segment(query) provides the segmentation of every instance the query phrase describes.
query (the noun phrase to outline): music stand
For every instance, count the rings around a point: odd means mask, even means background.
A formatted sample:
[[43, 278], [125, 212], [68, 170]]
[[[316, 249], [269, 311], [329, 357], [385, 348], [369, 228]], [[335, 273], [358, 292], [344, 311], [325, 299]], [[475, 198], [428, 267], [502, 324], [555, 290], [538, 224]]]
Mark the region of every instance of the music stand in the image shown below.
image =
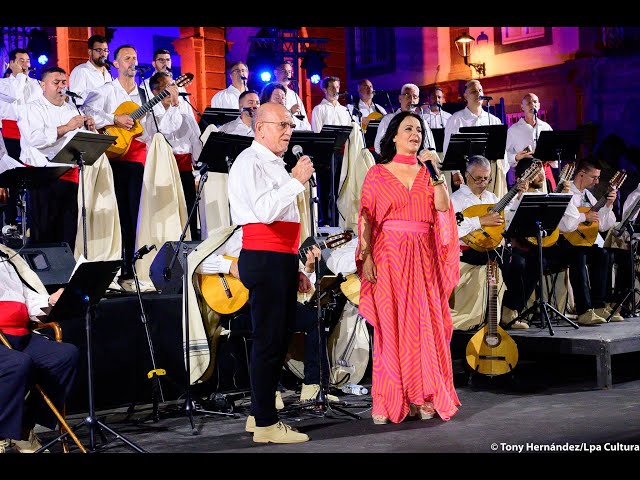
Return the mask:
[[628, 301], [630, 302], [629, 307], [626, 312], [631, 317], [637, 317], [638, 304], [636, 301], [636, 295], [640, 294], [640, 290], [635, 286], [636, 282], [636, 273], [635, 258], [640, 238], [640, 234], [636, 232], [635, 228], [631, 220], [633, 216], [633, 212], [637, 211], [637, 207], [640, 201], [640, 197], [628, 211], [632, 215], [626, 215], [620, 223], [614, 230], [614, 234], [621, 235], [624, 230], [629, 234], [629, 262], [630, 282], [626, 295], [615, 306], [605, 321], [610, 322], [614, 314]]
[[444, 138], [444, 128], [432, 128], [431, 131], [433, 135], [435, 143], [435, 151], [438, 152], [442, 152], [443, 150]]
[[218, 108], [206, 107], [204, 112], [201, 116], [201, 120], [208, 124], [213, 124], [217, 127], [234, 120], [240, 115], [240, 111], [237, 109], [230, 109]]
[[198, 162], [207, 164], [209, 172], [223, 173], [228, 174], [229, 170], [235, 159], [240, 153], [252, 144], [254, 137], [230, 134], [222, 132], [211, 132], [209, 135], [201, 153]]
[[84, 177], [84, 167], [93, 165], [102, 154], [117, 140], [117, 136], [95, 134], [86, 132], [77, 132], [64, 146], [55, 156], [50, 162], [55, 163], [75, 165], [79, 166], [81, 190], [81, 213], [83, 233], [83, 254], [86, 259], [88, 255], [86, 217]]
[[365, 133], [365, 144], [368, 149], [373, 149], [375, 146], [375, 140], [379, 126], [380, 126], [381, 119], [379, 120], [370, 120], [367, 126]]
[[484, 133], [459, 133], [457, 134], [452, 134], [440, 169], [443, 171], [457, 171], [464, 172], [466, 169], [467, 157], [474, 155], [482, 155], [485, 150], [488, 134]]
[[563, 158], [574, 162], [578, 153], [581, 142], [581, 134], [575, 130], [566, 130], [564, 131], [545, 131], [541, 132], [536, 144], [534, 153], [535, 157], [544, 161], [557, 160], [560, 162]]
[[329, 209], [331, 217], [331, 226], [338, 226], [337, 215], [336, 177], [336, 168], [337, 155], [340, 153], [342, 157], [343, 148], [351, 133], [353, 128], [352, 126], [324, 125], [320, 133], [331, 133], [335, 134], [335, 142], [333, 148], [333, 152], [330, 158], [331, 176], [331, 182], [329, 196], [330, 206], [329, 204]]
[[[106, 446], [107, 440], [102, 430], [105, 430], [135, 450], [141, 453], [146, 453], [145, 451], [122, 435], [113, 430], [97, 418], [95, 412], [93, 380], [92, 341], [92, 323], [94, 319], [96, 306], [104, 295], [108, 287], [115, 277], [121, 265], [121, 260], [85, 262], [79, 265], [73, 274], [60, 297], [49, 313], [49, 320], [61, 323], [71, 318], [76, 318], [82, 315], [85, 317], [86, 335], [88, 387], [89, 413], [87, 417], [72, 429], [74, 431], [86, 424], [89, 429], [90, 446], [88, 452], [93, 453], [97, 451], [95, 433], [99, 433], [103, 441], [102, 447]], [[68, 431], [50, 443], [63, 439], [69, 435]]]
[[488, 136], [484, 154], [483, 155], [488, 159], [495, 160], [504, 158], [506, 149], [507, 125], [499, 124], [494, 124], [490, 125], [486, 125], [460, 128], [460, 133], [486, 133]]
[[554, 335], [550, 320], [549, 310], [553, 311], [559, 319], [564, 320], [576, 329], [580, 328], [576, 323], [569, 319], [552, 305], [545, 301], [544, 294], [544, 271], [542, 237], [551, 234], [558, 226], [572, 198], [572, 194], [530, 194], [524, 193], [514, 216], [504, 236], [521, 238], [536, 237], [538, 250], [538, 282], [539, 294], [531, 307], [530, 307], [509, 323], [509, 325], [538, 311], [540, 328], [548, 327], [550, 335]]
[[15, 189], [19, 191], [19, 201], [21, 212], [22, 243], [25, 247], [27, 242], [26, 227], [27, 208], [26, 197], [26, 190], [36, 189], [49, 184], [60, 177], [72, 167], [68, 166], [48, 167], [28, 167], [17, 167], [6, 171], [0, 174], [0, 187]]

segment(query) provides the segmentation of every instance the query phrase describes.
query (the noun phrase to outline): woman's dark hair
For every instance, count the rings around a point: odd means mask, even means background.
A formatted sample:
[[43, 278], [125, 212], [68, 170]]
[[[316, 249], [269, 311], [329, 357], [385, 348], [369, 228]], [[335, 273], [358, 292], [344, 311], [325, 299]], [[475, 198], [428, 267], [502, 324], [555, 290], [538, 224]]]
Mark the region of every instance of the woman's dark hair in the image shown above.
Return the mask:
[[423, 120], [421, 116], [413, 112], [402, 111], [396, 114], [391, 120], [381, 140], [381, 150], [380, 161], [377, 163], [382, 163], [382, 164], [390, 162], [397, 153], [395, 143], [392, 139], [397, 135], [400, 124], [406, 117], [411, 116], [415, 118], [419, 121], [422, 133], [422, 143], [417, 153], [419, 154], [423, 148], [424, 142], [424, 137], [426, 133], [426, 128]]
[[286, 95], [287, 90], [283, 85], [277, 82], [273, 82], [264, 86], [260, 94], [260, 102], [262, 106], [262, 104], [270, 102], [271, 96], [274, 90], [279, 89], [283, 91]]

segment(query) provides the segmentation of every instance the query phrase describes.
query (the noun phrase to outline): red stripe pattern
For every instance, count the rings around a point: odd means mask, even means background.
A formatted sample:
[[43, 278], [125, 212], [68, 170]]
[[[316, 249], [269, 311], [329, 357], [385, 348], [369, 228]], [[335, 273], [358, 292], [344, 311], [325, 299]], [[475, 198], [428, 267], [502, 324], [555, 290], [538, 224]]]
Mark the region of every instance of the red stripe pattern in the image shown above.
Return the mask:
[[[359, 312], [374, 328], [373, 369], [372, 385], [373, 415], [381, 415], [396, 423], [401, 422], [409, 412], [410, 404], [421, 405], [431, 401], [442, 420], [448, 420], [455, 414], [460, 403], [453, 384], [450, 343], [453, 330], [448, 299], [459, 278], [459, 248], [453, 206], [446, 212], [436, 212], [434, 204], [434, 187], [430, 184], [427, 169], [420, 169], [410, 191], [383, 165], [376, 165], [369, 170], [363, 185], [360, 214], [366, 213], [371, 223], [371, 252], [377, 268], [377, 284], [371, 284], [362, 275], [362, 264], [356, 251], [358, 271], [362, 279]], [[387, 229], [384, 224], [392, 220]], [[396, 228], [404, 224], [407, 228]]]

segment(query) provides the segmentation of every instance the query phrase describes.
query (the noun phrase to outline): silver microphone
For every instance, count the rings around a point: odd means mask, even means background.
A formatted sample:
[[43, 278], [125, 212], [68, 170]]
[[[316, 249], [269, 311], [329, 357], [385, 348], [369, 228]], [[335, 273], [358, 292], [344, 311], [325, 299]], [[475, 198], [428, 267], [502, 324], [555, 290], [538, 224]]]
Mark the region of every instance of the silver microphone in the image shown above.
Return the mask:
[[[303, 148], [299, 145], [294, 145], [292, 148], [292, 152], [293, 154], [296, 158], [298, 160], [304, 155], [303, 150]], [[309, 179], [309, 183], [311, 187], [316, 187], [316, 183], [315, 179], [312, 173], [312, 175]]]

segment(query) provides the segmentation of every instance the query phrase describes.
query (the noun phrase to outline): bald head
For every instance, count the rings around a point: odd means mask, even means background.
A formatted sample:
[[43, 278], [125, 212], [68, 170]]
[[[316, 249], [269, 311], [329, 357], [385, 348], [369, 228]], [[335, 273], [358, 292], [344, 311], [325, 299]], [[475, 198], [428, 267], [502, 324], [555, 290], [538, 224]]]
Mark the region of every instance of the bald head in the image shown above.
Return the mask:
[[255, 114], [255, 140], [267, 148], [276, 155], [280, 156], [286, 152], [291, 136], [294, 125], [292, 118], [291, 113], [283, 104], [269, 102], [260, 105]]
[[278, 103], [265, 103], [260, 106], [257, 111], [256, 116], [256, 123], [263, 121], [286, 121], [286, 118], [282, 118], [280, 117], [285, 116], [288, 111], [284, 106]]

